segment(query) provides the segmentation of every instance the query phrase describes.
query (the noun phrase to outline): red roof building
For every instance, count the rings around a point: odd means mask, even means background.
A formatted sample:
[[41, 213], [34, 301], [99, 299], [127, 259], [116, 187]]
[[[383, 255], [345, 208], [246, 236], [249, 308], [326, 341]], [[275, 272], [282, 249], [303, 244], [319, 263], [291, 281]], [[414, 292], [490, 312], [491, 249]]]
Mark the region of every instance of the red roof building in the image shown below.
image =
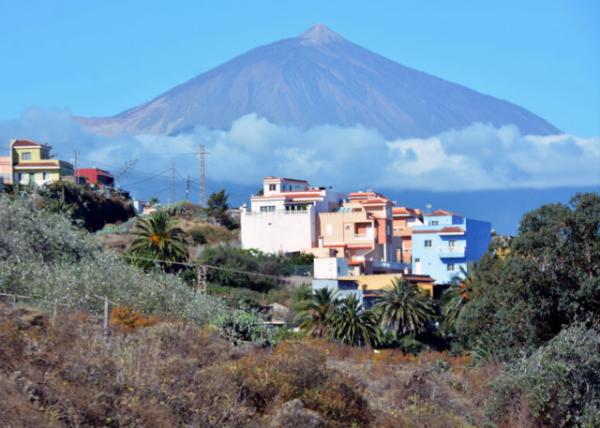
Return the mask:
[[76, 174], [78, 177], [82, 177], [86, 178], [87, 182], [92, 185], [100, 187], [114, 187], [114, 176], [108, 171], [97, 168], [81, 168], [76, 170]]

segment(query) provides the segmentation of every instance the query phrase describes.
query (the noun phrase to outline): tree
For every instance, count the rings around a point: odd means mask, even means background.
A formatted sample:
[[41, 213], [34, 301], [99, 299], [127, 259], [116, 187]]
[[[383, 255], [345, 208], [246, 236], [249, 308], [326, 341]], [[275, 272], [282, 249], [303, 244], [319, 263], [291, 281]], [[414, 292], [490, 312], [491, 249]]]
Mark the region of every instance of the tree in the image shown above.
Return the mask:
[[213, 192], [210, 196], [207, 203], [207, 209], [208, 215], [212, 217], [222, 225], [231, 230], [237, 228], [237, 224], [231, 217], [228, 212], [229, 208], [228, 200], [228, 196], [224, 188], [217, 192]]
[[177, 270], [173, 262], [186, 261], [187, 255], [183, 230], [175, 226], [175, 222], [174, 218], [163, 211], [159, 210], [151, 214], [148, 218], [140, 219], [136, 225], [133, 231], [136, 237], [131, 245], [130, 249], [133, 254], [140, 259], [147, 258], [167, 261], [158, 263], [169, 271]]
[[403, 279], [398, 278], [393, 280], [392, 285], [383, 290], [382, 295], [376, 300], [376, 308], [380, 312], [382, 325], [386, 328], [394, 330], [397, 333], [403, 335], [409, 333], [414, 335], [426, 330], [427, 323], [435, 314], [430, 299], [421, 292], [415, 284], [407, 282]]
[[378, 319], [375, 313], [369, 310], [363, 308], [356, 295], [350, 295], [339, 304], [334, 313], [331, 325], [331, 330], [332, 338], [346, 344], [354, 346], [364, 346], [368, 345], [375, 346], [380, 342], [381, 333], [378, 327]]
[[442, 329], [445, 334], [449, 334], [454, 331], [456, 322], [464, 306], [469, 299], [469, 295], [472, 291], [475, 275], [473, 265], [466, 269], [461, 266], [459, 275], [454, 277], [450, 286], [442, 295], [441, 299], [442, 309]]
[[300, 328], [308, 334], [314, 337], [322, 337], [329, 336], [331, 332], [331, 328], [335, 311], [340, 302], [337, 296], [337, 292], [327, 288], [321, 288], [314, 291], [314, 292], [299, 314], [300, 324]]
[[494, 348], [496, 343], [501, 343], [502, 347], [495, 350], [501, 360], [509, 360], [522, 353], [529, 354], [555, 336], [565, 327], [577, 321], [590, 325], [599, 320], [600, 304], [600, 195], [595, 193], [579, 194], [572, 198], [568, 205], [558, 204], [545, 205], [524, 215], [520, 223], [519, 234], [511, 240], [509, 250], [501, 254], [492, 250], [481, 259], [475, 269], [475, 275], [468, 299], [457, 318], [456, 329], [463, 342], [472, 348], [477, 344], [483, 347]]

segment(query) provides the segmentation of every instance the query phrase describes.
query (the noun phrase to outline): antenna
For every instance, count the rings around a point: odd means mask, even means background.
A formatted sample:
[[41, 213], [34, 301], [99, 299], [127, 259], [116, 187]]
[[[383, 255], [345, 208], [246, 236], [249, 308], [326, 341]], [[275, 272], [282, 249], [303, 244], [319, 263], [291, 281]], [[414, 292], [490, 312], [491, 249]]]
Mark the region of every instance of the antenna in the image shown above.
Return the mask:
[[186, 186], [185, 199], [188, 200], [189, 200], [190, 186], [190, 177], [188, 174], [186, 181]]
[[121, 179], [129, 173], [133, 168], [139, 159], [137, 157], [126, 162], [115, 174], [115, 180], [117, 180]]
[[176, 201], [176, 169], [175, 162], [173, 159], [172, 164], [172, 199], [171, 203], [173, 203], [173, 205]]

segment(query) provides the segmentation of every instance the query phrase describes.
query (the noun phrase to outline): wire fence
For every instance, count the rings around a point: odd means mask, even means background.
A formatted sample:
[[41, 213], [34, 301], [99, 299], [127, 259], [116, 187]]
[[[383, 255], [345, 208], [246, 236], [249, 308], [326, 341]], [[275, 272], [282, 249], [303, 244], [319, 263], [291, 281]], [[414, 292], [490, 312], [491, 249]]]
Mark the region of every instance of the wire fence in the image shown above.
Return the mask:
[[[83, 301], [79, 300], [77, 305], [62, 303], [57, 299], [50, 301], [34, 296], [6, 293], [0, 293], [0, 298], [6, 298], [13, 307], [17, 307], [20, 300], [26, 300], [29, 305], [36, 306], [41, 306], [47, 308], [52, 308], [52, 320], [56, 319], [59, 307], [70, 309], [76, 309], [85, 310], [91, 315], [90, 305], [82, 305]], [[90, 297], [103, 302], [103, 313], [101, 317], [104, 335], [109, 335], [110, 306], [116, 307], [122, 305], [111, 300], [106, 296], [100, 296], [93, 293]]]

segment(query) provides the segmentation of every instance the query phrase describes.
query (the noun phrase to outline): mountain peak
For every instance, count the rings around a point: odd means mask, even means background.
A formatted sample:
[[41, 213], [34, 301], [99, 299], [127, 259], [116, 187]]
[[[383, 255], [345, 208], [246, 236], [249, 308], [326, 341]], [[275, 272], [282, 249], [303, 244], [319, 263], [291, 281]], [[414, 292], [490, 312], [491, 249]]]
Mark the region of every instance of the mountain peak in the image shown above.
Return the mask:
[[324, 24], [319, 23], [314, 25], [300, 35], [300, 38], [309, 43], [318, 44], [323, 44], [327, 43], [343, 41], [343, 37], [338, 34], [332, 30]]

